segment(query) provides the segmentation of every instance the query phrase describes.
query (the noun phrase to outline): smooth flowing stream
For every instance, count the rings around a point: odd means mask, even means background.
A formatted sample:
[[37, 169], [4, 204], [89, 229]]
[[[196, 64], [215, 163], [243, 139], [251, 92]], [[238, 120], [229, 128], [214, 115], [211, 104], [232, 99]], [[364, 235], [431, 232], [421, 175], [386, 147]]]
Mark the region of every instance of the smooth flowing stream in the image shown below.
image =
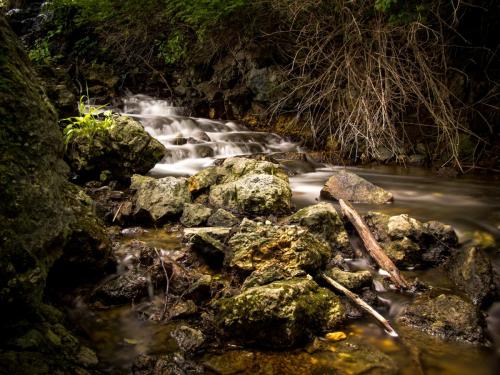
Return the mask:
[[[375, 210], [391, 214], [406, 213], [420, 220], [437, 220], [453, 225], [463, 242], [478, 236], [489, 236], [500, 240], [500, 187], [498, 180], [475, 177], [446, 178], [437, 176], [432, 171], [420, 168], [404, 168], [379, 166], [370, 168], [347, 168], [372, 182], [394, 193], [394, 204], [380, 206], [356, 205], [357, 209], [363, 212]], [[148, 132], [166, 146], [169, 154], [149, 173], [154, 176], [189, 176], [210, 165], [218, 158], [259, 153], [283, 159], [283, 153], [303, 151], [295, 144], [275, 134], [251, 131], [233, 121], [217, 121], [186, 116], [181, 109], [170, 106], [166, 101], [156, 100], [143, 96], [134, 96], [125, 101], [122, 112], [141, 121]], [[390, 338], [369, 319], [360, 320], [344, 328], [345, 332], [356, 339], [372, 344], [391, 357], [398, 365], [402, 374], [418, 374], [409, 355], [409, 345], [417, 349], [426, 374], [494, 374], [499, 364], [497, 351], [500, 346], [500, 303], [491, 308], [487, 328], [497, 348], [487, 348], [440, 340], [417, 331], [399, 328], [406, 341]], [[169, 335], [171, 324], [161, 325], [155, 323], [137, 321], [128, 307], [98, 313], [97, 324], [88, 321], [84, 326], [102, 355], [115, 365], [119, 362], [125, 369], [136, 355], [142, 353], [157, 354], [172, 351], [172, 340]], [[316, 203], [322, 186], [336, 167], [308, 161], [284, 161], [284, 165], [294, 174], [290, 179], [295, 207], [301, 207]], [[270, 374], [291, 374], [310, 373], [306, 362], [321, 361], [302, 348], [283, 352], [259, 352], [255, 358], [264, 363], [269, 362]], [[161, 230], [152, 230], [137, 238], [162, 248], [168, 248], [177, 251], [182, 248], [178, 236]], [[390, 320], [407, 301], [394, 293], [381, 290], [378, 299], [387, 306], [382, 312]], [[417, 276], [444, 290], [451, 287], [438, 270], [414, 272], [407, 270], [407, 276]], [[500, 271], [499, 256], [492, 254], [493, 265]], [[354, 363], [352, 373], [358, 373]]]

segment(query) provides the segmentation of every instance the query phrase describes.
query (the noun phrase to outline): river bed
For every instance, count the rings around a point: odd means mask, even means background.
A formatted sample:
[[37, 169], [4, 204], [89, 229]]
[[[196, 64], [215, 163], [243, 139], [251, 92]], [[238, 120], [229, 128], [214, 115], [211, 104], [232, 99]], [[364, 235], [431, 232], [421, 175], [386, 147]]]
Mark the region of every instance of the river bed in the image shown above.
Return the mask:
[[[215, 373], [213, 363], [223, 363], [224, 373], [261, 374], [314, 374], [343, 373], [347, 374], [368, 373], [384, 374], [388, 370], [377, 356], [368, 353], [365, 360], [350, 354], [346, 345], [357, 346], [369, 345], [390, 358], [398, 366], [400, 374], [494, 374], [499, 369], [500, 327], [500, 302], [491, 307], [487, 323], [492, 345], [488, 348], [442, 340], [408, 328], [396, 327], [401, 337], [392, 339], [367, 317], [339, 329], [348, 337], [340, 343], [321, 343], [324, 347], [319, 352], [313, 348], [314, 342], [288, 351], [264, 351], [233, 346], [219, 347], [194, 356], [198, 361], [206, 364], [207, 373]], [[376, 166], [361, 168], [351, 167], [347, 169], [392, 192], [394, 196], [394, 203], [381, 206], [355, 205], [360, 212], [374, 210], [389, 214], [405, 213], [422, 221], [437, 220], [453, 225], [462, 243], [479, 238], [483, 241], [500, 241], [500, 186], [498, 179], [481, 176], [440, 177], [430, 170], [413, 167]], [[169, 155], [150, 172], [154, 176], [188, 176], [212, 164], [216, 159], [230, 156], [259, 153], [278, 155], [288, 152], [303, 152], [296, 144], [273, 134], [252, 132], [234, 122], [192, 118], [164, 102], [140, 96], [127, 100], [123, 111], [139, 119], [148, 131], [167, 147]], [[128, 374], [136, 357], [141, 354], [162, 354], [175, 352], [178, 348], [169, 334], [184, 321], [173, 321], [166, 324], [138, 319], [133, 305], [107, 309], [90, 309], [78, 299], [71, 314], [100, 356], [103, 370], [108, 373]], [[293, 172], [290, 181], [293, 193], [293, 202], [297, 209], [320, 201], [319, 191], [332, 172], [340, 167], [304, 161], [285, 164]], [[170, 230], [154, 229], [130, 237], [167, 251], [181, 251], [180, 228], [171, 226]], [[408, 278], [416, 277], [430, 283], [438, 291], [453, 291], [453, 285], [436, 270], [420, 271], [402, 270]], [[390, 292], [380, 292], [378, 297], [383, 303], [380, 312], [391, 321], [408, 300]], [[500, 272], [500, 256], [491, 248], [490, 255], [496, 270]]]

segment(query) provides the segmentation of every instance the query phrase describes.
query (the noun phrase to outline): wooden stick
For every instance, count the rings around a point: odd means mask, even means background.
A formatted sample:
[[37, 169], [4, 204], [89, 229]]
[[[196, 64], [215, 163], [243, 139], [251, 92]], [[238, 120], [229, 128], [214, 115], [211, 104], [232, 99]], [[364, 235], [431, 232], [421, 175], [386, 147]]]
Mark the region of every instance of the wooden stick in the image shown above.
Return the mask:
[[366, 249], [371, 256], [381, 268], [388, 272], [392, 281], [401, 289], [405, 289], [409, 288], [409, 284], [400, 273], [400, 271], [388, 256], [387, 256], [382, 248], [375, 239], [366, 224], [357, 212], [347, 203], [341, 199], [339, 201], [342, 212], [354, 226], [363, 242]]
[[322, 276], [332, 287], [346, 295], [350, 299], [357, 305], [375, 318], [379, 322], [383, 325], [386, 331], [390, 336], [394, 337], [398, 337], [398, 335], [387, 319], [386, 319], [356, 294], [352, 292], [336, 281], [329, 277], [323, 273]]

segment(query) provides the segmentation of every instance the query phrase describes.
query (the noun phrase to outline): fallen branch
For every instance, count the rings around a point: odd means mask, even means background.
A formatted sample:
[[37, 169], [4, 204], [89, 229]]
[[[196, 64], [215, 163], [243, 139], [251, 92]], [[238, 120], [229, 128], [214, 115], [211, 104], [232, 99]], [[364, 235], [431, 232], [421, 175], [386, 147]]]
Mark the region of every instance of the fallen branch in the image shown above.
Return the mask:
[[322, 276], [332, 287], [346, 295], [350, 299], [357, 305], [364, 310], [374, 317], [376, 320], [382, 324], [388, 334], [393, 337], [398, 337], [398, 335], [387, 319], [386, 319], [357, 295], [346, 288], [336, 281], [329, 277], [323, 273]]
[[119, 206], [112, 220], [113, 223], [116, 219], [124, 203], [122, 202]]
[[365, 223], [358, 213], [347, 203], [341, 199], [339, 201], [342, 212], [354, 226], [358, 233], [366, 249], [370, 255], [382, 269], [388, 272], [392, 281], [401, 289], [405, 289], [409, 288], [409, 284], [400, 273], [400, 271], [392, 261], [385, 253], [384, 251], [375, 239]]

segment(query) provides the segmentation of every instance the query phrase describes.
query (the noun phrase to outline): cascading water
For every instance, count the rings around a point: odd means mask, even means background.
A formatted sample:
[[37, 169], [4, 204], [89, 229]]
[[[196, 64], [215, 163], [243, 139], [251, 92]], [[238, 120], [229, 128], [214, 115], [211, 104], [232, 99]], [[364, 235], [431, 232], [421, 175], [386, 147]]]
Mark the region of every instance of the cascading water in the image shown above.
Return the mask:
[[182, 108], [174, 107], [166, 101], [153, 99], [142, 95], [130, 97], [124, 101], [124, 114], [137, 118], [149, 133], [163, 143], [167, 150], [167, 155], [150, 173], [155, 176], [178, 175], [190, 175], [212, 164], [215, 159], [239, 155], [245, 155], [261, 153], [266, 154], [280, 152], [299, 151], [297, 144], [290, 142], [275, 134], [263, 132], [250, 131], [241, 125], [231, 121], [220, 121], [191, 117], [187, 116]]

